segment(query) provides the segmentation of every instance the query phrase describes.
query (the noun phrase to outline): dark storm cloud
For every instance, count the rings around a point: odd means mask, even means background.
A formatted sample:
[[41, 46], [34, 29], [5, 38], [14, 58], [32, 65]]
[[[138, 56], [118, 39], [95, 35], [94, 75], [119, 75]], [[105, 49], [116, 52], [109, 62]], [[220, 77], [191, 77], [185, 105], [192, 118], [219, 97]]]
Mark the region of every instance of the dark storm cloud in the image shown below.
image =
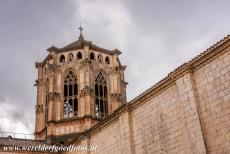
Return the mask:
[[[18, 120], [25, 124], [30, 131], [34, 126], [34, 110], [36, 90], [33, 86], [37, 74], [33, 62], [42, 60], [46, 56], [47, 52], [44, 50], [54, 43], [62, 42], [67, 39], [68, 31], [65, 29], [72, 29], [73, 25], [72, 18], [74, 9], [72, 3], [69, 1], [59, 1], [53, 0], [49, 1], [41, 0], [42, 1], [18, 0], [11, 1], [5, 0], [6, 1], [1, 0], [0, 3], [0, 54], [1, 52], [0, 61], [1, 61], [0, 70], [1, 77], [0, 84], [0, 105], [6, 103], [7, 99], [7, 105], [17, 106], [17, 110], [13, 110], [12, 113], [8, 113], [8, 118], [13, 119], [12, 123]], [[7, 132], [11, 130], [3, 130]], [[5, 125], [1, 123], [0, 125]]]
[[[78, 35], [77, 29], [79, 22], [83, 23], [85, 38], [92, 41], [100, 46], [110, 49], [118, 48], [124, 53], [121, 55], [122, 63], [128, 65], [126, 73], [126, 79], [129, 83], [127, 90], [129, 100], [161, 79], [171, 71], [184, 62], [192, 58], [229, 33], [230, 22], [228, 20], [230, 13], [228, 1], [198, 0], [191, 1], [177, 0], [173, 1], [169, 0], [146, 0], [142, 1], [138, 0], [82, 0], [76, 1], [64, 0], [42, 0], [38, 1], [24, 0], [0, 0], [0, 72], [1, 76], [0, 85], [0, 107], [7, 107], [9, 112], [0, 114], [0, 120], [5, 118], [4, 114], [9, 114], [8, 119], [12, 122], [20, 121], [29, 131], [33, 131], [34, 123], [34, 107], [36, 99], [36, 90], [33, 86], [37, 74], [34, 65], [34, 61], [40, 61], [48, 54], [45, 50], [53, 44], [59, 47], [77, 39]], [[0, 128], [9, 129], [8, 124], [0, 124]], [[11, 105], [13, 109], [10, 110]]]

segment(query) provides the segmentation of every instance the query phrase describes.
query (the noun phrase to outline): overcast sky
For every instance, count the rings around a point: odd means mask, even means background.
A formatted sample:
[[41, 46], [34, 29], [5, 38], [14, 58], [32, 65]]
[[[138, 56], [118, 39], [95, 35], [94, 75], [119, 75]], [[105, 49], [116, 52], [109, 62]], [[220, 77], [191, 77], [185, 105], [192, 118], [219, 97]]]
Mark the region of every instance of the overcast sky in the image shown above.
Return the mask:
[[61, 47], [78, 39], [79, 33], [78, 29], [80, 21], [84, 29], [83, 34], [86, 39], [92, 41], [97, 45], [109, 49], [117, 48], [122, 51], [121, 60], [123, 65], [127, 65], [126, 76], [126, 81], [129, 82], [127, 89], [128, 100], [130, 100], [160, 80], [177, 67], [195, 56], [230, 33], [230, 14], [230, 1], [214, 0], [142, 0], [36, 0], [0, 0], [0, 131], [8, 131], [24, 133], [33, 133], [35, 120], [36, 87], [33, 87], [37, 74], [34, 64], [35, 61], [42, 61], [48, 53], [46, 49], [53, 45]]

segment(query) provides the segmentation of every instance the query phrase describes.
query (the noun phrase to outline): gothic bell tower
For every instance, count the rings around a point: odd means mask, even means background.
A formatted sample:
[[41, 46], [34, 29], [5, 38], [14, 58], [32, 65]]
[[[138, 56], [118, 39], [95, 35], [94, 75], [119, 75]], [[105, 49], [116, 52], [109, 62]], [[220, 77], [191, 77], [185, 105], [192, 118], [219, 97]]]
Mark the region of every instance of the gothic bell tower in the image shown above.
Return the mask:
[[72, 136], [77, 135], [85, 131], [104, 119], [126, 102], [126, 83], [124, 77], [124, 73], [126, 66], [122, 65], [121, 64], [118, 56], [122, 53], [118, 49], [110, 50], [99, 47], [95, 45], [90, 41], [85, 40], [82, 34], [82, 27], [79, 27], [80, 35], [78, 40], [62, 48], [58, 48], [54, 46], [47, 49], [49, 53], [47, 57], [41, 62], [36, 62], [36, 67], [38, 70], [38, 77], [36, 81], [37, 91], [36, 116], [35, 138], [39, 140], [46, 140], [52, 143], [56, 143], [65, 142], [66, 136]]

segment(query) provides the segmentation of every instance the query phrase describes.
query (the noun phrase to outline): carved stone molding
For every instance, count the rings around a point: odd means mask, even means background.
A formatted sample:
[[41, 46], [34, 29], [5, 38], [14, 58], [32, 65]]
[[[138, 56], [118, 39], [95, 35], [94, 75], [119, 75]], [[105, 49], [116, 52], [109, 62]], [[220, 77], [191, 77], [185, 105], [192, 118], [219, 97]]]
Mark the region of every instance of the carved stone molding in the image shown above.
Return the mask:
[[54, 92], [49, 92], [48, 95], [48, 100], [51, 101], [61, 101], [61, 97], [60, 93]]
[[50, 92], [48, 94], [48, 101], [52, 101], [53, 99], [53, 94], [54, 93]]
[[36, 79], [35, 82], [34, 86], [40, 86], [45, 84], [45, 80], [43, 79]]
[[43, 113], [44, 112], [43, 107], [43, 105], [36, 105], [35, 109], [36, 107], [36, 114]]
[[88, 96], [92, 96], [93, 94], [93, 90], [88, 86], [87, 86], [81, 90], [80, 93], [80, 97]]
[[91, 66], [92, 61], [88, 59], [85, 59], [81, 61], [80, 64], [79, 69], [86, 68], [86, 67], [91, 68], [92, 68], [92, 64]]
[[53, 64], [49, 64], [48, 66], [48, 70], [50, 70], [54, 71], [58, 69], [58, 65]]
[[121, 94], [113, 93], [115, 94], [112, 94], [110, 95], [111, 101], [116, 101], [120, 102], [122, 97], [121, 98]]
[[60, 93], [58, 93], [54, 92], [53, 95], [53, 101], [61, 101], [61, 97]]

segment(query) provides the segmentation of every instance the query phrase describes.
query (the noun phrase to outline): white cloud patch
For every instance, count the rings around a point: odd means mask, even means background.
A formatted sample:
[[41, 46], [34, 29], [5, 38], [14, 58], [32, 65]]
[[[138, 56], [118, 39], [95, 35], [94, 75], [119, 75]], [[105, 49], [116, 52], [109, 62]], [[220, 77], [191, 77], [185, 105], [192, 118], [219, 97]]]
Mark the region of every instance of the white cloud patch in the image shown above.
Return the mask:
[[29, 121], [33, 121], [33, 119], [30, 119], [34, 116], [29, 116], [23, 113], [19, 113], [21, 112], [20, 108], [16, 105], [17, 103], [12, 101], [8, 99], [7, 98], [4, 102], [0, 102], [0, 122], [1, 120], [0, 126], [0, 130], [4, 132], [9, 132], [20, 133], [31, 134], [32, 131], [33, 133], [34, 123], [28, 123]]

